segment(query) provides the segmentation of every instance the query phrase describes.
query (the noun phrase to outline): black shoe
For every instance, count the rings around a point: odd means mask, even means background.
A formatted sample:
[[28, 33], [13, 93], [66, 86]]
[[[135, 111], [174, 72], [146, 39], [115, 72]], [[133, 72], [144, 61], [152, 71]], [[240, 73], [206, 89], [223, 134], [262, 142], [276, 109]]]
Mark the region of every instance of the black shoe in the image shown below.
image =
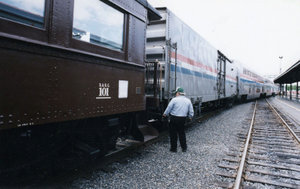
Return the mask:
[[183, 151], [181, 152], [186, 152], [187, 150], [187, 148], [185, 148], [181, 150]]
[[175, 149], [170, 149], [171, 152], [177, 152], [177, 150]]

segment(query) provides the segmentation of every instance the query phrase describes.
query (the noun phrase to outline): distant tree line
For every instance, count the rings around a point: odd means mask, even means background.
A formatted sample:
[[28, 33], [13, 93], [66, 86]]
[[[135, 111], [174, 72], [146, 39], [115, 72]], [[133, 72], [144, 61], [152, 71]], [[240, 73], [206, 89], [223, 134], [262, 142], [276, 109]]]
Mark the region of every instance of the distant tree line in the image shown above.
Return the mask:
[[[296, 85], [292, 85], [292, 90], [296, 90], [297, 85], [296, 87]], [[290, 85], [289, 86], [288, 84], [287, 89], [290, 90]], [[300, 84], [298, 87], [298, 91], [300, 91]]]

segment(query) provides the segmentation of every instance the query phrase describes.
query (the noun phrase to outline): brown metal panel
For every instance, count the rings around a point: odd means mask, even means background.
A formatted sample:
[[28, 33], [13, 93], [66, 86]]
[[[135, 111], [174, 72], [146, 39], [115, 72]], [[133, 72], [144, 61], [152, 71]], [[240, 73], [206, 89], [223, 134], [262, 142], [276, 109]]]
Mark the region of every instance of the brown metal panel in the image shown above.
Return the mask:
[[[144, 57], [146, 24], [143, 20], [129, 14], [125, 15], [125, 34], [124, 51], [115, 51], [73, 39], [71, 34], [73, 17], [73, 0], [60, 1], [56, 0], [51, 1], [46, 0], [47, 4], [45, 20], [45, 29], [39, 29], [6, 20], [0, 18], [0, 31], [5, 33], [0, 33], [0, 129], [19, 127], [87, 118], [119, 114], [144, 110], [145, 106], [144, 89]], [[128, 6], [129, 12], [137, 12], [146, 16], [146, 9], [133, 0], [124, 3]], [[119, 80], [128, 81], [128, 97], [120, 99], [118, 95], [119, 87]], [[104, 85], [105, 90], [109, 90], [109, 98], [98, 100], [100, 89]], [[50, 44], [44, 43], [49, 41]]]
[[72, 0], [63, 0], [65, 1], [57, 0], [53, 0], [52, 3], [52, 12], [51, 10], [52, 15], [50, 23], [49, 31], [49, 35], [50, 37], [48, 42], [67, 47], [69, 46], [69, 42], [71, 38], [72, 34], [73, 9], [74, 1]]
[[74, 39], [71, 39], [71, 47], [75, 49], [78, 49], [89, 52], [104, 55], [110, 57], [116, 58], [122, 60], [124, 60], [125, 59], [125, 55], [124, 51], [118, 51], [110, 49], [103, 47], [90, 43]]
[[134, 62], [144, 65], [145, 55], [146, 31], [146, 27], [145, 23], [134, 17], [130, 15], [129, 20], [128, 42], [128, 61]]
[[139, 3], [135, 0], [112, 0], [110, 1], [117, 5], [121, 8], [138, 18], [144, 22], [146, 22], [147, 18], [147, 12], [146, 8]]
[[[48, 99], [46, 98], [49, 96], [46, 83], [48, 83], [47, 78], [49, 68], [47, 66], [42, 58], [37, 59], [36, 57], [29, 56], [22, 53], [18, 54], [14, 51], [12, 51], [1, 49], [0, 53], [1, 59], [0, 68], [0, 83], [1, 87], [0, 102], [1, 106], [0, 114], [3, 118], [3, 124], [0, 126], [9, 127], [20, 125], [27, 126], [45, 119], [45, 111], [42, 112], [41, 107], [46, 107]], [[39, 83], [44, 85], [39, 87]]]
[[[0, 52], [1, 61], [0, 66], [0, 88], [2, 92], [0, 94], [0, 129], [33, 125], [93, 117], [145, 110], [144, 93], [144, 69], [130, 66], [125, 66], [119, 63], [103, 59], [101, 61], [81, 55], [64, 52], [57, 53], [55, 50], [41, 48], [40, 52], [34, 53], [37, 47], [28, 46], [27, 52], [20, 52], [13, 50], [8, 50], [1, 47]], [[124, 80], [128, 81], [128, 98], [118, 99], [119, 80]], [[110, 99], [96, 99], [99, 95], [99, 84], [108, 84], [109, 95]], [[48, 54], [42, 54], [48, 50]], [[32, 52], [29, 51], [32, 47]]]

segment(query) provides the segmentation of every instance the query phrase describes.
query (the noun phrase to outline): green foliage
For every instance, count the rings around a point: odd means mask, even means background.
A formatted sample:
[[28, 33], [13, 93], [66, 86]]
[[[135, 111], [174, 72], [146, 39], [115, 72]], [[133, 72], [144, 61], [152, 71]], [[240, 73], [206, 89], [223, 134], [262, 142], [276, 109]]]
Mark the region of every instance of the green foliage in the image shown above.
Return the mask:
[[[296, 90], [296, 86], [297, 88], [296, 84], [292, 84], [292, 90]], [[290, 90], [290, 85], [288, 85], [287, 88], [287, 90]], [[298, 87], [298, 91], [300, 91], [300, 84]]]

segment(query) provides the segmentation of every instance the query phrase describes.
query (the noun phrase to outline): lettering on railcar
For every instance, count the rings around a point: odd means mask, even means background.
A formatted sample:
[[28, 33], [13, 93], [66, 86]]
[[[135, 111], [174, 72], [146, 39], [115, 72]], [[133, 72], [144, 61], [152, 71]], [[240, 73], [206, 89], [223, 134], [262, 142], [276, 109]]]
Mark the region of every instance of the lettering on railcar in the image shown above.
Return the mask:
[[31, 126], [34, 125], [34, 122], [30, 122], [28, 123], [22, 123], [17, 125], [17, 127]]
[[99, 83], [99, 96], [96, 97], [96, 99], [111, 99], [110, 94], [109, 96], [109, 92], [110, 84], [108, 83]]

